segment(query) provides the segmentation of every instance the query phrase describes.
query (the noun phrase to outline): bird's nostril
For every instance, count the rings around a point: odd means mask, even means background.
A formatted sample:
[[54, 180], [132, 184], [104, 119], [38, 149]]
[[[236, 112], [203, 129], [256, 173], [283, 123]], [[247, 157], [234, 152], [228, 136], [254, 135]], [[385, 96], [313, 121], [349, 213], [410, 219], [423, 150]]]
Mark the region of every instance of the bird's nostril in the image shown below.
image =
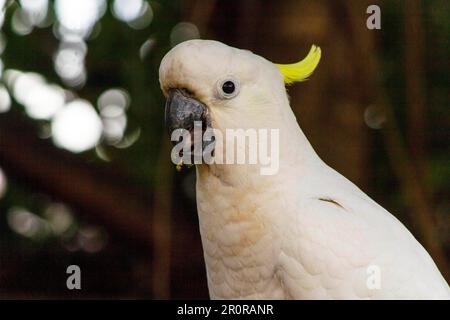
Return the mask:
[[189, 90], [186, 88], [181, 88], [180, 91], [182, 91], [183, 94], [187, 97], [192, 97], [194, 96], [193, 92]]

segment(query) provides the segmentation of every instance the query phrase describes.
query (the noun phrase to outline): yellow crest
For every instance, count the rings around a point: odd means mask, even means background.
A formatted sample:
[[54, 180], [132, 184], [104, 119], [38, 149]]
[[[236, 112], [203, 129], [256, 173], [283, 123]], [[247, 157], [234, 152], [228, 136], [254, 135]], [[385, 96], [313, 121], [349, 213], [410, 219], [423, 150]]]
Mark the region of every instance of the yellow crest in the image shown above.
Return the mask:
[[295, 82], [299, 82], [304, 81], [311, 75], [317, 66], [320, 60], [321, 56], [321, 49], [313, 44], [307, 56], [302, 60], [296, 63], [290, 64], [274, 64], [277, 66], [284, 77], [285, 84], [289, 85]]

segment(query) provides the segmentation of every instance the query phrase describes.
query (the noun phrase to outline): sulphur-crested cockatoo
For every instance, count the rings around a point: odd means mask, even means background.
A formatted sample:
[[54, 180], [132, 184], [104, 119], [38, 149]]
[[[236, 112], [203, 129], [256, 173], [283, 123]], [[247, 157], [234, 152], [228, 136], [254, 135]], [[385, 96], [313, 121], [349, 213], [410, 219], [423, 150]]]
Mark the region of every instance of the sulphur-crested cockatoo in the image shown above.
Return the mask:
[[[227, 148], [229, 139], [225, 133], [227, 129], [260, 130], [278, 130], [278, 139], [267, 138], [270, 157], [279, 161], [273, 172], [263, 172], [264, 163], [209, 162], [196, 165], [197, 179], [196, 185], [198, 214], [210, 296], [216, 299], [240, 298], [255, 299], [448, 299], [450, 295], [449, 287], [430, 256], [400, 221], [370, 198], [351, 182], [324, 163], [315, 152], [300, 128], [290, 107], [285, 84], [303, 80], [313, 72], [321, 57], [320, 49], [314, 46], [304, 60], [292, 65], [275, 64], [249, 51], [237, 49], [215, 41], [193, 40], [176, 45], [162, 60], [159, 72], [161, 87], [166, 97], [166, 121], [170, 131], [183, 128], [192, 131], [194, 120], [202, 121], [204, 132], [206, 127], [222, 132], [226, 140], [213, 157], [230, 152], [234, 146]], [[243, 150], [248, 157], [250, 143], [247, 139]]]

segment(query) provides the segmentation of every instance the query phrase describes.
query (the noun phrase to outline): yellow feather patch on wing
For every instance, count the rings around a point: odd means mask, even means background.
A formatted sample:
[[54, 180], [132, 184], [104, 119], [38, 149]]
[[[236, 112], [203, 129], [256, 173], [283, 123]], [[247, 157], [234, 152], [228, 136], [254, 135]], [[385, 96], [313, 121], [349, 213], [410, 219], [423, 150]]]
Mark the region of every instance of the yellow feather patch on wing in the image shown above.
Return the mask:
[[291, 84], [295, 82], [299, 82], [307, 80], [307, 77], [311, 75], [317, 66], [320, 60], [321, 56], [321, 51], [320, 47], [313, 45], [312, 46], [307, 56], [302, 60], [296, 63], [290, 64], [274, 64], [277, 66], [284, 77], [284, 81], [287, 85]]

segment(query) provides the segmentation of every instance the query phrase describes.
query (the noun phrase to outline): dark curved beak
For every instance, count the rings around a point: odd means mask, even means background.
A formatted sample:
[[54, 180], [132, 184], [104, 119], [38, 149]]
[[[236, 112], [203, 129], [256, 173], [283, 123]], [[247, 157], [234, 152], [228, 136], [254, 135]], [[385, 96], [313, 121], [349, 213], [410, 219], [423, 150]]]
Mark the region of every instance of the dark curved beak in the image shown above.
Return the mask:
[[184, 129], [190, 131], [194, 130], [194, 121], [201, 121], [204, 127], [204, 131], [208, 125], [210, 128], [210, 122], [206, 106], [201, 102], [190, 96], [185, 90], [179, 89], [170, 89], [169, 92], [165, 107], [165, 123], [170, 136], [175, 129]]

